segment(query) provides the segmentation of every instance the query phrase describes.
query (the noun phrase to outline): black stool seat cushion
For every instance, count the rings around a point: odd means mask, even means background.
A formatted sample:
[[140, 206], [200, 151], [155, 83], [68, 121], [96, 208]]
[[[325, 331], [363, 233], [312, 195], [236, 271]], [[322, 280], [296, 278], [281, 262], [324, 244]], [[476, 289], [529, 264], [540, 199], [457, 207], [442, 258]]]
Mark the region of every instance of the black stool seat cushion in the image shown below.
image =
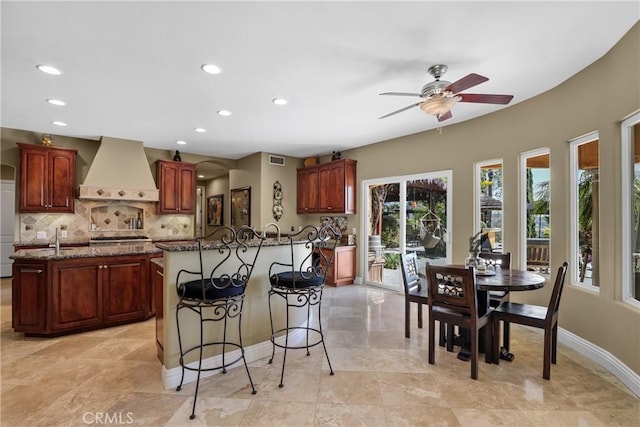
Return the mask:
[[303, 273], [299, 271], [286, 271], [271, 276], [270, 279], [271, 285], [274, 286], [289, 288], [306, 288], [323, 285], [324, 280], [324, 276], [306, 272]]
[[[245, 289], [246, 281], [233, 280], [233, 285], [229, 284], [228, 280], [224, 282], [219, 278], [214, 278], [213, 282], [217, 287], [212, 286], [211, 282], [207, 279], [204, 282], [206, 290], [204, 294], [204, 300], [214, 300], [226, 298], [231, 298], [243, 294]], [[203, 300], [202, 283], [199, 279], [183, 283], [184, 294], [178, 295], [185, 299], [196, 300]]]

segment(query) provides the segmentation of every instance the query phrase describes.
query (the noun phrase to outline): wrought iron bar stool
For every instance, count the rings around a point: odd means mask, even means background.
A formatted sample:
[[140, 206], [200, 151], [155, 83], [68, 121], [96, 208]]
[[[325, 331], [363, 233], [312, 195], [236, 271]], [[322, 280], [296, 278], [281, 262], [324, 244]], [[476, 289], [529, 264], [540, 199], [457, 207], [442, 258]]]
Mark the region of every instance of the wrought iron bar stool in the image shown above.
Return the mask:
[[[297, 232], [286, 237], [290, 248], [290, 258], [286, 260], [276, 261], [271, 264], [269, 271], [271, 287], [269, 291], [269, 304], [271, 328], [272, 355], [268, 363], [273, 363], [276, 347], [284, 349], [281, 377], [279, 387], [283, 387], [284, 372], [286, 363], [287, 351], [291, 349], [306, 349], [308, 357], [310, 355], [309, 348], [317, 345], [322, 344], [329, 367], [330, 375], [334, 374], [324, 340], [321, 321], [321, 308], [322, 296], [327, 272], [333, 263], [336, 244], [341, 237], [341, 233], [330, 225], [319, 227], [308, 225]], [[279, 297], [286, 304], [286, 325], [282, 328], [274, 329], [274, 312], [277, 308], [272, 302], [273, 297]], [[290, 320], [291, 310], [306, 310], [306, 322], [302, 325], [291, 325]], [[304, 344], [290, 343], [290, 334], [302, 330], [304, 334]], [[313, 326], [313, 311], [317, 311], [317, 328]], [[284, 344], [279, 340], [284, 334]]]
[[[236, 232], [232, 227], [220, 227], [205, 238], [197, 238], [200, 271], [179, 270], [176, 280], [178, 299], [176, 317], [180, 355], [179, 362], [182, 369], [181, 381], [176, 391], [181, 390], [185, 375], [185, 370], [197, 371], [197, 378], [192, 413], [189, 419], [194, 419], [201, 372], [220, 370], [225, 373], [229, 367], [242, 360], [248, 375], [253, 394], [257, 393], [244, 355], [241, 320], [246, 287], [251, 276], [252, 271], [265, 238], [249, 227], [242, 227]], [[180, 324], [181, 314], [185, 309], [199, 317], [200, 323], [199, 342], [186, 350]], [[213, 367], [203, 367], [203, 353], [205, 348], [221, 349], [219, 356], [222, 362]], [[222, 340], [219, 336], [209, 341], [205, 339], [204, 325], [222, 321]], [[213, 266], [210, 274], [206, 275], [203, 260], [203, 251], [207, 253], [206, 257], [214, 256]], [[197, 363], [186, 364], [185, 359], [192, 352], [198, 352]], [[238, 329], [237, 342], [228, 330], [235, 320]], [[198, 275], [198, 279], [188, 280], [182, 278]]]

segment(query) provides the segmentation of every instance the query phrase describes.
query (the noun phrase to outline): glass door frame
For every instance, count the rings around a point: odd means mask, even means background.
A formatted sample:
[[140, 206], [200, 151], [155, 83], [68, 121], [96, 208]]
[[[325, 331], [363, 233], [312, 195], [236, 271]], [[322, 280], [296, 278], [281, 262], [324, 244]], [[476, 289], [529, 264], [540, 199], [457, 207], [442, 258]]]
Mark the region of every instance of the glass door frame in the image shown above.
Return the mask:
[[362, 283], [366, 285], [380, 287], [385, 289], [403, 292], [402, 283], [397, 286], [386, 286], [382, 283], [370, 282], [367, 279], [369, 225], [371, 220], [369, 206], [371, 202], [369, 188], [372, 185], [399, 183], [399, 199], [400, 207], [399, 212], [400, 228], [399, 232], [400, 250], [401, 255], [406, 254], [406, 183], [411, 181], [446, 177], [447, 183], [446, 203], [447, 209], [447, 220], [448, 228], [443, 237], [446, 244], [446, 263], [451, 265], [452, 255], [452, 248], [453, 208], [453, 170], [447, 170], [438, 171], [407, 175], [376, 178], [363, 180], [361, 186], [361, 204], [359, 208], [362, 213], [360, 219], [360, 236], [358, 240], [359, 249], [358, 254], [362, 275]]

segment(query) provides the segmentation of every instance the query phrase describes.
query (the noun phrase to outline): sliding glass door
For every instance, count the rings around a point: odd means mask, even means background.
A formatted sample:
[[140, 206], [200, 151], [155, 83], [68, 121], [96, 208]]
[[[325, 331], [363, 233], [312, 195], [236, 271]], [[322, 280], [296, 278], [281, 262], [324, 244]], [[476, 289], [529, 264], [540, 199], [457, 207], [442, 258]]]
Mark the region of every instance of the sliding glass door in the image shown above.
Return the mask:
[[448, 226], [451, 222], [451, 193], [450, 189], [451, 171], [432, 173], [364, 181], [364, 201], [368, 214], [365, 222], [368, 245], [364, 252], [367, 265], [365, 272], [365, 283], [400, 291], [402, 287], [402, 276], [400, 268], [400, 256], [411, 251], [417, 254], [421, 274], [424, 274], [426, 262], [440, 264], [449, 263], [451, 258], [448, 242], [449, 233]]

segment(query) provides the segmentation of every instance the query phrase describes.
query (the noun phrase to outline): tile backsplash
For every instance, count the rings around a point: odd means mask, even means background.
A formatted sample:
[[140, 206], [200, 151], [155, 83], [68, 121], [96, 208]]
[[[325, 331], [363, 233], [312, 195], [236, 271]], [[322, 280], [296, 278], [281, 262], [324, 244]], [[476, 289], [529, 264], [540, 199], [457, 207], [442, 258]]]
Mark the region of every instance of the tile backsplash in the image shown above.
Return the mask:
[[[87, 240], [94, 236], [144, 235], [154, 239], [169, 237], [194, 237], [194, 215], [156, 215], [156, 202], [99, 201], [75, 199], [75, 214], [23, 213], [19, 214], [20, 228], [18, 243], [44, 243], [54, 238], [56, 228], [67, 231], [67, 236], [65, 240]], [[143, 228], [132, 230], [127, 225], [131, 217], [136, 216], [139, 211], [141, 213]], [[46, 232], [46, 239], [37, 239], [37, 232]]]

